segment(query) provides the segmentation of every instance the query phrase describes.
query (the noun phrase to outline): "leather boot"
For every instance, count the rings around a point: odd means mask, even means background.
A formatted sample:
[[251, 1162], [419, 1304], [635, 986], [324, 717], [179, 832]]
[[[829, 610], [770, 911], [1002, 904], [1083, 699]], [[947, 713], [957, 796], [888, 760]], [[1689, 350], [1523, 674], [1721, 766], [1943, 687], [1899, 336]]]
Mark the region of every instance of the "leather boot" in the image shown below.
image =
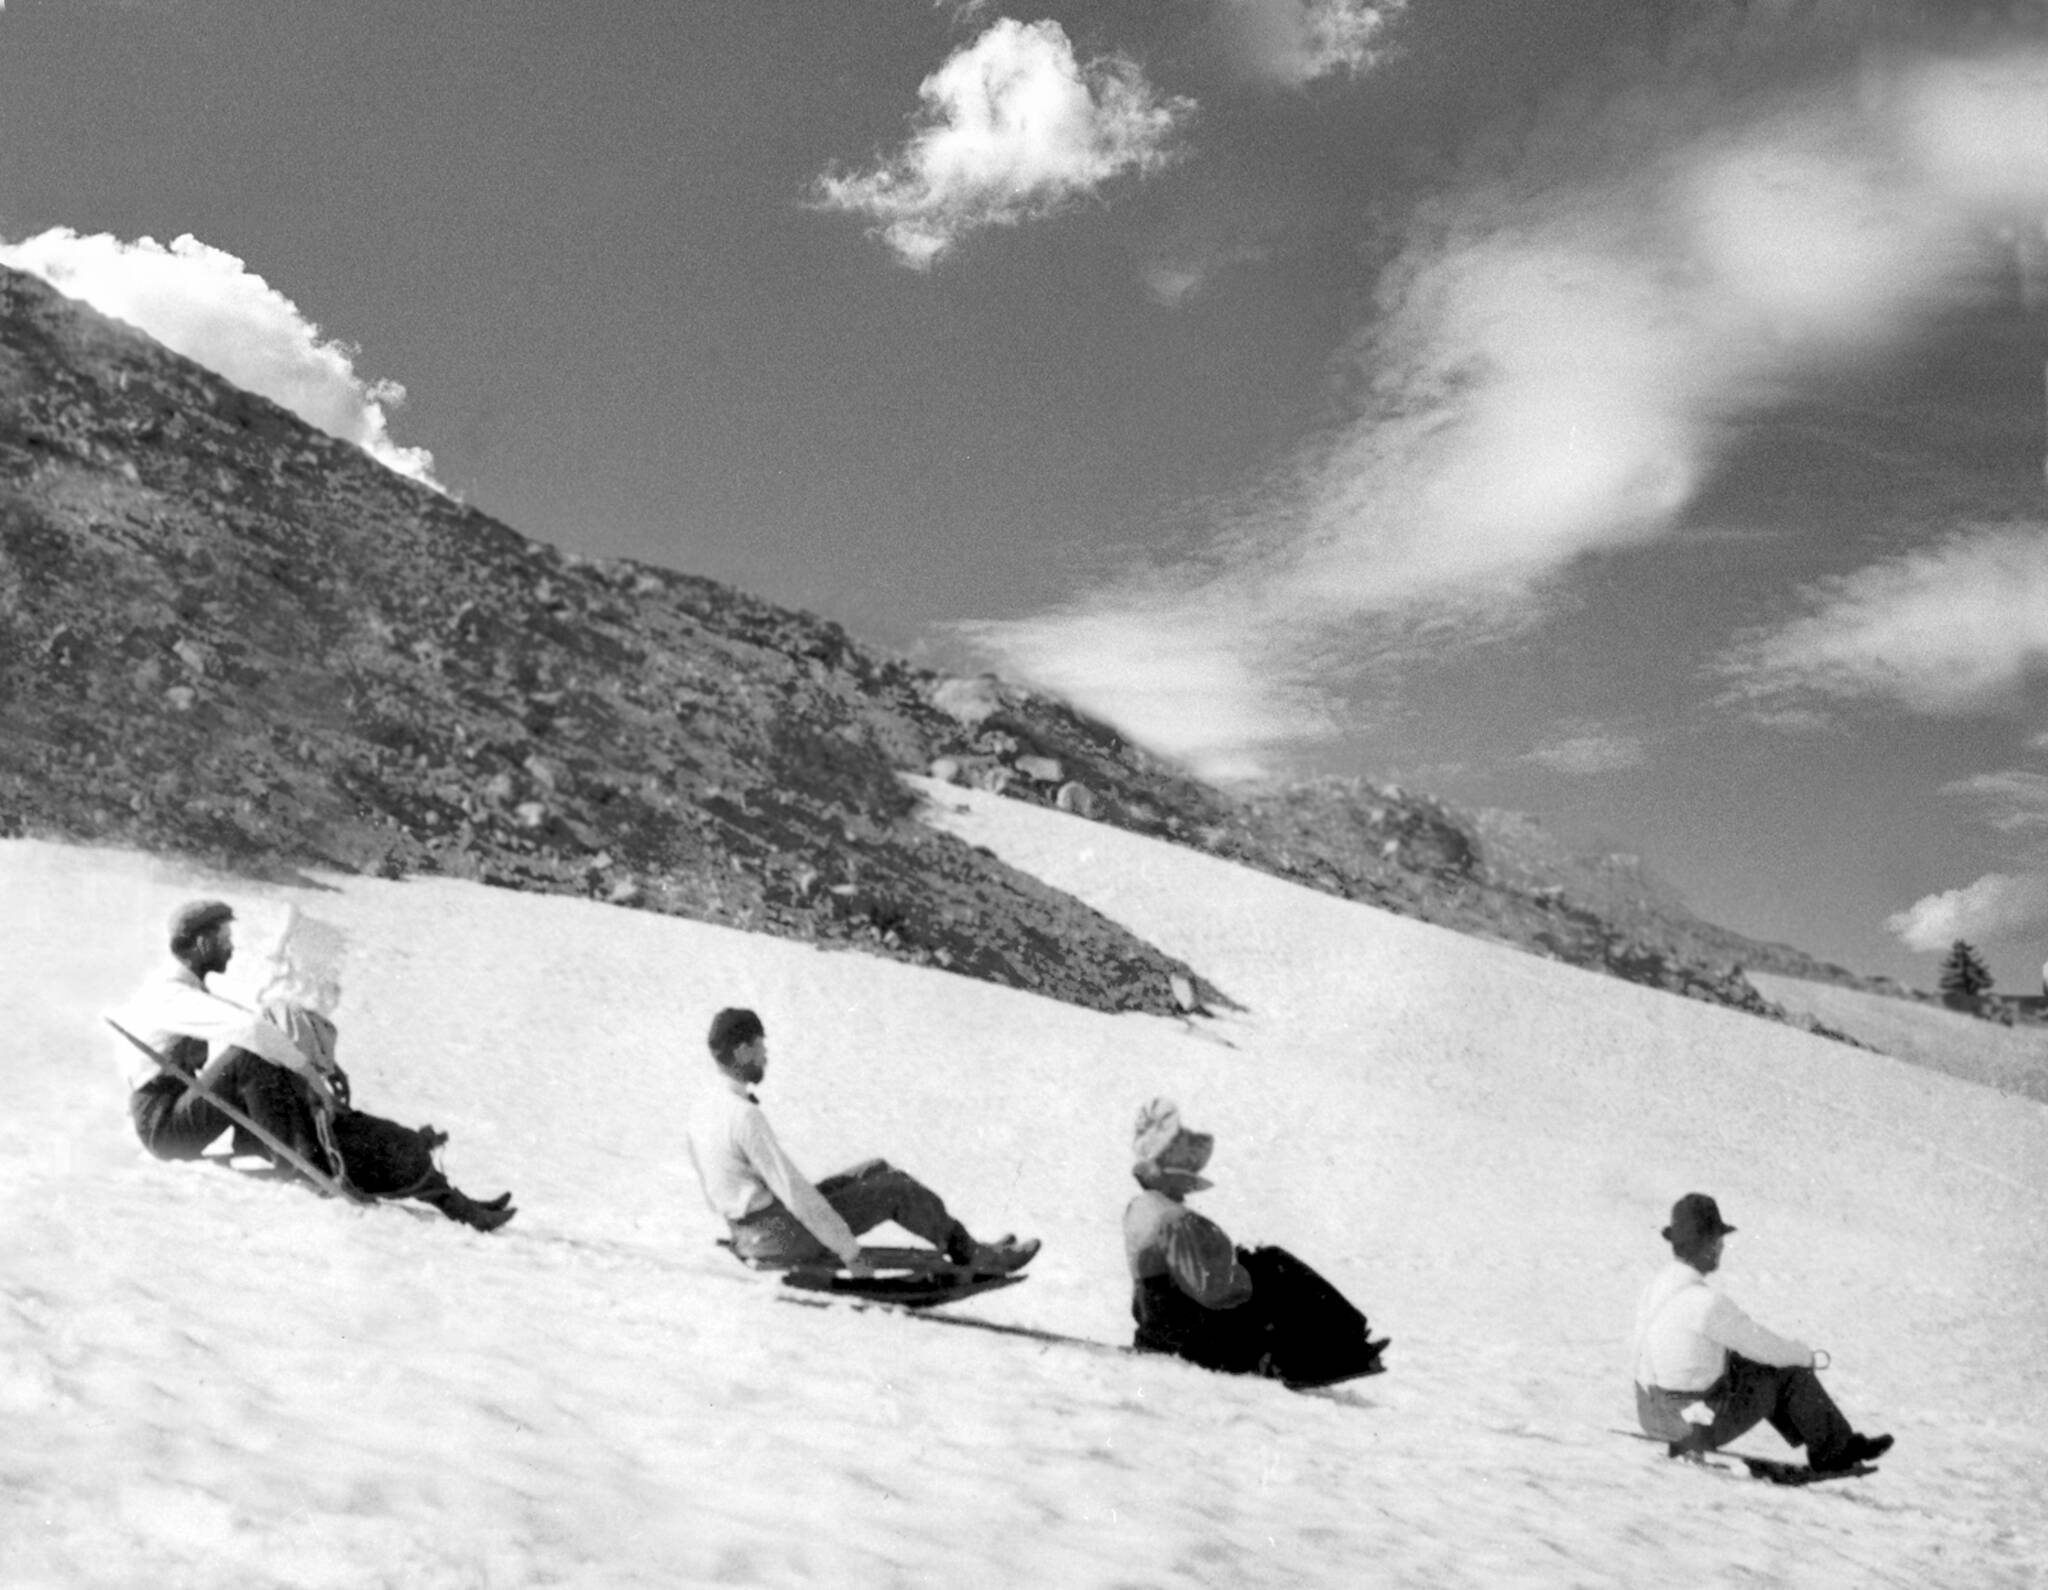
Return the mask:
[[956, 1222], [941, 1250], [945, 1258], [951, 1263], [962, 1268], [971, 1268], [981, 1246], [962, 1223]]
[[509, 1222], [518, 1213], [510, 1204], [509, 1193], [487, 1204], [472, 1199], [441, 1178], [441, 1186], [424, 1189], [414, 1196], [438, 1209], [448, 1218], [483, 1232], [492, 1231]]
[[1040, 1242], [1035, 1238], [1020, 1240], [1009, 1238], [998, 1244], [977, 1244], [967, 1267], [980, 1275], [1006, 1275], [1022, 1268], [1039, 1252]]

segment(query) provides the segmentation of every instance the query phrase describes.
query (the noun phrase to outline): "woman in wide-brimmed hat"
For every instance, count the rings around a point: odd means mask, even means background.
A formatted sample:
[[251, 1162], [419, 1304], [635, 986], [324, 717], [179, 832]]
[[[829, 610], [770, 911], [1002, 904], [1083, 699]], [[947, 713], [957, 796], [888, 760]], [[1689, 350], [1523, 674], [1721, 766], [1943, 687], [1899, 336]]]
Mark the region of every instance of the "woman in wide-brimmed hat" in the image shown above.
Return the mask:
[[1321, 1385], [1379, 1372], [1385, 1341], [1372, 1341], [1365, 1316], [1311, 1268], [1280, 1248], [1238, 1249], [1221, 1227], [1185, 1206], [1185, 1198], [1212, 1185], [1200, 1175], [1213, 1151], [1213, 1136], [1185, 1128], [1173, 1102], [1160, 1097], [1140, 1109], [1134, 1134], [1134, 1176], [1142, 1190], [1124, 1212], [1124, 1237], [1133, 1287], [1134, 1345], [1141, 1350], [1171, 1353], [1216, 1371], [1263, 1374], [1295, 1386]]

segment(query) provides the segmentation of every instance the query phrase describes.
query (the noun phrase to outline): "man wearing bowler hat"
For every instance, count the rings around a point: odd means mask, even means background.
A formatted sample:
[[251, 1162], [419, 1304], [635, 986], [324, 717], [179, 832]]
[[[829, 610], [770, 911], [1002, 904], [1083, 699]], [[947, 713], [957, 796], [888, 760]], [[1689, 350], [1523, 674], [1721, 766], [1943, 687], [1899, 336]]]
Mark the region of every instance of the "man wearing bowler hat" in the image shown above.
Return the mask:
[[1673, 1249], [1674, 1261], [1643, 1291], [1636, 1316], [1634, 1376], [1639, 1423], [1645, 1432], [1671, 1443], [1673, 1454], [1717, 1449], [1766, 1419], [1790, 1446], [1806, 1448], [1811, 1469], [1833, 1473], [1872, 1460], [1891, 1448], [1892, 1436], [1855, 1433], [1815, 1373], [1820, 1355], [1805, 1343], [1775, 1334], [1753, 1320], [1706, 1279], [1719, 1267], [1725, 1240], [1736, 1229], [1724, 1221], [1713, 1197], [1691, 1192], [1678, 1200], [1662, 1233]]

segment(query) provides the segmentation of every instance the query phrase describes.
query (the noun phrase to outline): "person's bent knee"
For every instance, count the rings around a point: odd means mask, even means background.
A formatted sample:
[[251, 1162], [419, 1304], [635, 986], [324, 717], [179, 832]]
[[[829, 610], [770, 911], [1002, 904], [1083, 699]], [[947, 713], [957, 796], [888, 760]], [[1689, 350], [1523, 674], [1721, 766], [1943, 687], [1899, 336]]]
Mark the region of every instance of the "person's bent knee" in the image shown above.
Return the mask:
[[225, 1128], [204, 1120], [181, 1123], [175, 1110], [165, 1108], [159, 1101], [151, 1101], [148, 1107], [131, 1109], [131, 1122], [138, 1140], [148, 1153], [157, 1160], [169, 1162], [187, 1161], [201, 1157], [212, 1140]]

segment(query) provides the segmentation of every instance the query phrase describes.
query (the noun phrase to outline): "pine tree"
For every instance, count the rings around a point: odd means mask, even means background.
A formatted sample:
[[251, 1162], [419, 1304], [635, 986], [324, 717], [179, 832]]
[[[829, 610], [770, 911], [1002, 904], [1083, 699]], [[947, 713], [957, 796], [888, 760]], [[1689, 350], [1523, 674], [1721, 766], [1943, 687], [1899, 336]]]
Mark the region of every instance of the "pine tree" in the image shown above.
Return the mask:
[[1974, 1002], [1991, 987], [1993, 980], [1991, 973], [1977, 953], [1965, 940], [1957, 939], [1940, 967], [1939, 986], [1944, 997], [1952, 1001]]

